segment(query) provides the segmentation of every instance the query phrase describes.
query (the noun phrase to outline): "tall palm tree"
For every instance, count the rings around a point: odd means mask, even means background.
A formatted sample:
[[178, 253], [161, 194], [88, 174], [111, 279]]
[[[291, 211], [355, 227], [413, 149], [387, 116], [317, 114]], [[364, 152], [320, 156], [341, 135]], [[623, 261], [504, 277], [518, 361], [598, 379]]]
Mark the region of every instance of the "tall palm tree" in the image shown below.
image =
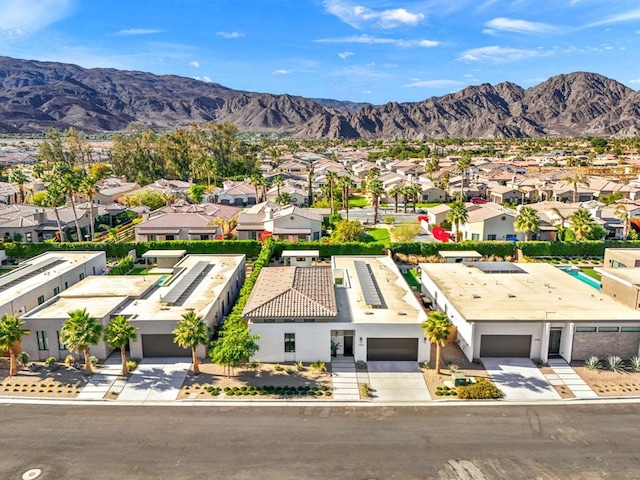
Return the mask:
[[626, 207], [622, 204], [617, 204], [614, 210], [614, 214], [623, 224], [623, 238], [625, 239], [628, 237], [630, 229], [630, 217], [629, 212]]
[[450, 209], [447, 213], [447, 221], [455, 226], [456, 237], [456, 241], [459, 242], [461, 241], [460, 225], [467, 223], [468, 219], [468, 212], [465, 205], [462, 201], [458, 200], [451, 205]]
[[421, 325], [429, 342], [436, 345], [436, 352], [435, 373], [440, 375], [441, 351], [441, 347], [445, 345], [447, 339], [451, 332], [452, 324], [445, 313], [438, 311], [432, 311], [428, 313], [428, 319]]
[[371, 195], [373, 208], [374, 212], [374, 226], [377, 222], [380, 196], [384, 194], [384, 187], [382, 182], [378, 178], [370, 180], [367, 184], [367, 192]]
[[346, 211], [346, 219], [349, 220], [349, 203], [350, 189], [355, 188], [356, 184], [350, 177], [345, 175], [338, 178], [338, 184], [342, 191], [342, 197], [343, 205]]
[[[563, 240], [564, 238], [564, 232], [566, 227], [565, 224], [568, 218], [568, 216], [563, 214], [558, 208], [554, 207], [549, 210], [552, 212], [557, 216], [560, 221], [560, 227], [563, 234], [563, 238], [560, 238], [560, 235], [556, 236], [557, 240]], [[556, 225], [555, 224], [557, 230], [557, 223]]]
[[595, 221], [589, 211], [583, 208], [580, 208], [570, 215], [569, 219], [571, 222], [571, 228], [577, 241], [582, 240], [591, 233], [595, 225]]
[[64, 164], [60, 163], [54, 167], [53, 172], [54, 178], [58, 180], [60, 183], [61, 188], [63, 188], [71, 205], [78, 239], [78, 241], [82, 241], [82, 232], [79, 224], [75, 201], [75, 195], [79, 190], [80, 185], [82, 178], [79, 172], [71, 168]]
[[439, 169], [439, 160], [437, 157], [433, 157], [428, 160], [425, 164], [425, 173], [427, 173], [428, 178], [433, 181], [433, 173]]
[[525, 241], [529, 241], [529, 234], [537, 232], [539, 228], [539, 218], [536, 210], [531, 207], [525, 206], [520, 208], [520, 210], [514, 221], [514, 230], [520, 232], [524, 232], [525, 237]]
[[562, 181], [569, 183], [571, 183], [573, 191], [573, 201], [574, 203], [578, 202], [578, 186], [581, 185], [589, 187], [590, 183], [588, 176], [575, 172], [574, 174], [566, 177], [562, 178]]
[[86, 197], [89, 204], [90, 230], [90, 239], [93, 240], [95, 223], [93, 207], [93, 197], [98, 193], [97, 184], [97, 180], [91, 175], [86, 175], [82, 180], [79, 186], [79, 192], [83, 194]]
[[9, 177], [9, 181], [17, 184], [20, 195], [20, 203], [24, 204], [25, 200], [24, 183], [27, 182], [27, 177], [25, 173], [19, 168], [15, 168], [10, 172]]
[[57, 224], [58, 229], [59, 241], [61, 242], [65, 241], [61, 221], [57, 208], [65, 204], [64, 194], [61, 186], [58, 182], [54, 180], [47, 189], [43, 200], [43, 204], [53, 209]]
[[16, 345], [21, 342], [22, 336], [30, 334], [30, 330], [22, 328], [25, 322], [13, 315], [4, 314], [0, 319], [0, 351], [8, 351], [10, 356], [10, 368], [9, 375], [14, 377], [17, 373], [16, 350]]
[[419, 199], [419, 198], [422, 194], [422, 187], [421, 185], [416, 183], [417, 184], [411, 184], [409, 190], [410, 195], [412, 199], [413, 204], [412, 209], [413, 209], [413, 213], [416, 213], [416, 204], [418, 203]]
[[70, 351], [82, 352], [85, 360], [85, 371], [87, 375], [92, 373], [92, 365], [90, 359], [90, 346], [97, 344], [100, 340], [102, 335], [103, 327], [99, 320], [89, 314], [86, 309], [76, 310], [68, 313], [69, 317], [63, 324], [60, 331], [60, 343], [67, 345]]
[[412, 190], [411, 185], [406, 184], [408, 185], [403, 185], [402, 189], [403, 201], [403, 213], [407, 214], [407, 206], [409, 202], [412, 195]]
[[330, 196], [331, 214], [335, 213], [335, 206], [334, 197], [335, 183], [338, 178], [336, 172], [330, 171], [325, 175], [326, 181], [327, 179], [329, 190]]
[[129, 319], [122, 315], [118, 315], [110, 320], [104, 331], [104, 338], [111, 348], [116, 349], [120, 349], [122, 367], [122, 371], [121, 375], [124, 376], [128, 374], [126, 348], [130, 341], [137, 341], [137, 327], [131, 325]]
[[196, 350], [199, 345], [208, 345], [211, 332], [201, 316], [190, 310], [188, 313], [182, 315], [182, 320], [179, 321], [176, 329], [172, 332], [175, 337], [173, 341], [183, 348], [190, 348], [192, 352], [193, 371], [195, 376], [200, 374]]
[[398, 200], [400, 195], [402, 195], [403, 191], [403, 187], [400, 185], [395, 185], [389, 189], [387, 193], [389, 196], [394, 198], [394, 213], [398, 214]]
[[284, 182], [281, 175], [276, 175], [272, 180], [272, 185], [276, 186], [277, 190], [277, 196], [281, 195], [280, 194], [280, 189], [284, 184]]
[[461, 175], [461, 200], [464, 201], [464, 186], [465, 174], [471, 165], [471, 158], [468, 154], [464, 154], [456, 163], [455, 167], [455, 171]]
[[261, 175], [263, 174], [256, 173], [251, 176], [251, 177], [248, 183], [252, 184], [254, 186], [256, 198], [256, 203], [261, 203], [261, 196], [259, 191], [259, 187], [264, 179], [265, 178]]

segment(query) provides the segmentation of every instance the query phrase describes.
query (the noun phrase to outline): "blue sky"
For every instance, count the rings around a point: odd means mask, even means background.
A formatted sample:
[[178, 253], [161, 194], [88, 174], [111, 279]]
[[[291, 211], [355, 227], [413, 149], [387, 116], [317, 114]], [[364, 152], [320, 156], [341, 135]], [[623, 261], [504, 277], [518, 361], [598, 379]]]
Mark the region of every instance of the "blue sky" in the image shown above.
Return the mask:
[[0, 0], [0, 54], [20, 58], [74, 63], [86, 67], [108, 67], [193, 77], [243, 90], [376, 103], [417, 101], [462, 89], [465, 85], [511, 81], [527, 88], [557, 74], [588, 70], [609, 76], [637, 90], [640, 84], [640, 8], [639, 0], [426, 0], [422, 1], [346, 0], [9, 0]]

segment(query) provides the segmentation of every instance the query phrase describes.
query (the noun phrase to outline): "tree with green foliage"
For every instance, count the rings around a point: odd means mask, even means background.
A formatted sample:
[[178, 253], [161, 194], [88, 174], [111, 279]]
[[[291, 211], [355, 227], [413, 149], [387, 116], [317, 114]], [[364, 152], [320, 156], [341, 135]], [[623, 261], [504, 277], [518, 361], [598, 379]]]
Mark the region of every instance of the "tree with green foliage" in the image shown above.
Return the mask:
[[448, 338], [451, 332], [452, 324], [445, 313], [438, 311], [429, 311], [427, 320], [421, 325], [429, 342], [436, 345], [436, 350], [435, 373], [440, 375], [441, 351], [441, 347], [445, 345]]
[[137, 341], [137, 328], [131, 324], [128, 318], [122, 315], [118, 315], [110, 320], [104, 331], [104, 338], [111, 348], [120, 350], [122, 368], [121, 375], [124, 376], [128, 375], [126, 348], [130, 341]]
[[112, 170], [111, 165], [103, 162], [95, 162], [90, 166], [89, 174], [97, 180], [106, 179], [112, 175]]
[[595, 227], [596, 223], [590, 212], [584, 208], [580, 208], [570, 215], [569, 219], [571, 223], [571, 230], [575, 236], [576, 240], [579, 241], [583, 240], [589, 237]]
[[81, 181], [79, 187], [79, 193], [83, 194], [86, 198], [89, 205], [90, 231], [90, 237], [92, 241], [94, 237], [95, 220], [94, 215], [94, 208], [93, 200], [94, 196], [98, 193], [97, 182], [96, 178], [91, 175], [86, 175]]
[[325, 176], [329, 190], [329, 192], [331, 203], [331, 213], [334, 213], [336, 211], [335, 206], [335, 199], [334, 194], [336, 181], [338, 177], [336, 173], [332, 171], [328, 171]]
[[451, 225], [455, 226], [455, 238], [457, 242], [461, 242], [461, 236], [460, 225], [467, 223], [469, 215], [465, 205], [462, 201], [458, 200], [451, 205], [450, 209], [447, 213], [446, 219]]
[[194, 184], [189, 187], [189, 196], [193, 203], [198, 204], [202, 203], [204, 196], [206, 188], [204, 185]]
[[284, 206], [293, 203], [295, 199], [294, 199], [290, 193], [286, 192], [282, 192], [275, 198], [275, 202], [279, 204]]
[[346, 211], [346, 219], [349, 220], [349, 207], [350, 189], [355, 188], [356, 184], [349, 176], [345, 175], [338, 178], [338, 185], [341, 189], [342, 193], [342, 202], [344, 207]]
[[364, 234], [364, 229], [358, 220], [350, 221], [345, 219], [338, 222], [332, 232], [330, 238], [333, 243], [356, 242], [361, 241]]
[[83, 352], [85, 363], [85, 374], [93, 374], [90, 358], [90, 346], [97, 344], [100, 340], [102, 335], [103, 327], [99, 320], [89, 314], [86, 309], [77, 310], [68, 313], [69, 317], [63, 324], [60, 331], [60, 343], [67, 346], [70, 351]]
[[614, 210], [614, 214], [620, 221], [623, 225], [623, 239], [627, 239], [630, 231], [630, 223], [631, 225], [630, 213], [624, 204], [617, 204]]
[[17, 184], [20, 196], [20, 203], [25, 204], [25, 198], [24, 185], [28, 180], [26, 175], [22, 169], [18, 168], [14, 168], [9, 175], [9, 181]]
[[126, 202], [131, 206], [137, 206], [142, 205], [147, 206], [151, 211], [156, 210], [166, 205], [167, 204], [167, 200], [161, 192], [150, 190], [146, 190], [134, 196], [127, 196]]
[[209, 356], [214, 364], [223, 365], [226, 370], [227, 376], [231, 376], [233, 369], [249, 359], [259, 350], [259, 346], [257, 342], [259, 335], [252, 335], [247, 327], [241, 318], [231, 316], [224, 324], [219, 334], [218, 339], [213, 342], [212, 347], [209, 352]]
[[208, 345], [211, 334], [211, 331], [204, 321], [202, 316], [197, 315], [194, 311], [190, 311], [182, 315], [182, 320], [179, 321], [176, 328], [172, 333], [174, 334], [174, 342], [183, 348], [187, 348], [191, 349], [194, 375], [199, 375], [199, 361], [197, 357], [197, 347], [200, 345]]
[[390, 229], [390, 236], [392, 241], [399, 243], [404, 243], [413, 241], [420, 231], [420, 227], [418, 223], [407, 222], [405, 223], [401, 223], [397, 225]]
[[382, 182], [379, 178], [379, 169], [371, 169], [367, 175], [367, 183], [366, 185], [367, 193], [371, 196], [374, 216], [373, 223], [374, 225], [378, 223], [378, 212], [379, 208], [380, 198], [384, 193], [384, 187]]
[[471, 156], [469, 152], [465, 152], [457, 161], [455, 165], [455, 171], [460, 174], [461, 178], [461, 199], [463, 202], [465, 198], [464, 193], [465, 180], [466, 174], [469, 169], [471, 165]]
[[22, 328], [25, 322], [13, 315], [5, 314], [0, 318], [0, 352], [9, 351], [10, 363], [9, 375], [14, 377], [17, 373], [17, 364], [16, 359], [17, 351], [16, 347], [21, 341], [23, 336], [30, 334], [30, 330]]
[[59, 183], [60, 188], [64, 191], [72, 209], [77, 236], [77, 241], [79, 242], [83, 240], [82, 233], [78, 218], [75, 199], [75, 195], [79, 192], [81, 183], [84, 176], [83, 172], [79, 168], [70, 167], [64, 163], [59, 163], [53, 166], [51, 173], [51, 178]]
[[514, 221], [514, 230], [518, 232], [523, 232], [525, 236], [524, 240], [529, 242], [529, 235], [538, 231], [540, 222], [537, 211], [531, 207], [523, 206], [520, 209]]
[[387, 191], [387, 195], [393, 198], [394, 200], [394, 213], [398, 214], [398, 208], [399, 198], [403, 193], [403, 186], [401, 185], [395, 185]]
[[271, 182], [272, 186], [275, 186], [277, 190], [277, 196], [280, 196], [281, 191], [280, 193], [281, 188], [284, 184], [284, 181], [281, 175], [277, 175], [273, 177]]
[[578, 202], [579, 197], [578, 190], [578, 186], [582, 185], [589, 188], [590, 182], [588, 176], [580, 174], [579, 172], [576, 172], [566, 177], [562, 178], [562, 181], [572, 184], [573, 196], [573, 201], [574, 203]]
[[43, 199], [43, 205], [52, 208], [57, 223], [59, 240], [61, 242], [65, 241], [65, 239], [58, 208], [65, 205], [64, 190], [58, 181], [54, 179], [45, 192], [45, 195]]

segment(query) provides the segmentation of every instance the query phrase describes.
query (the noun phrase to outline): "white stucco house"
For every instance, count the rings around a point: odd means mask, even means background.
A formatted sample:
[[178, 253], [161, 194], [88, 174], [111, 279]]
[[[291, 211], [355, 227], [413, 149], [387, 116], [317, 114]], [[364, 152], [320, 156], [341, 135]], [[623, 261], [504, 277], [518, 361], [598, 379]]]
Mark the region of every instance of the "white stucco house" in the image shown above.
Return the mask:
[[392, 258], [385, 256], [333, 256], [330, 266], [296, 267], [263, 267], [243, 313], [252, 333], [260, 335], [257, 360], [271, 362], [330, 362], [332, 353], [332, 344], [337, 345], [336, 354], [353, 357], [355, 361], [394, 360], [423, 362], [429, 359], [430, 346], [420, 325], [426, 320], [426, 313], [400, 273]]
[[525, 238], [523, 232], [514, 232], [514, 223], [517, 213], [514, 211], [493, 203], [488, 203], [480, 205], [467, 204], [468, 216], [468, 221], [460, 226], [460, 231], [462, 236], [462, 240], [485, 241], [497, 240], [500, 241], [521, 241]]

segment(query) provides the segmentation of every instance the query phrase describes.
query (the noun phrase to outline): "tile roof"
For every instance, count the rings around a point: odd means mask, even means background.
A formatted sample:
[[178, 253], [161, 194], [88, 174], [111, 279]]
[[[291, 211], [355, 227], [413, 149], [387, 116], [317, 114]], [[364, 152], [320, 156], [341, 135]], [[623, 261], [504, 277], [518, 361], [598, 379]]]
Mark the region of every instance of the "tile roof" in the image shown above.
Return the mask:
[[274, 317], [283, 318], [329, 318], [337, 316], [337, 306], [333, 282], [331, 267], [268, 267], [262, 269], [243, 312], [243, 316], [247, 318], [270, 318]]

